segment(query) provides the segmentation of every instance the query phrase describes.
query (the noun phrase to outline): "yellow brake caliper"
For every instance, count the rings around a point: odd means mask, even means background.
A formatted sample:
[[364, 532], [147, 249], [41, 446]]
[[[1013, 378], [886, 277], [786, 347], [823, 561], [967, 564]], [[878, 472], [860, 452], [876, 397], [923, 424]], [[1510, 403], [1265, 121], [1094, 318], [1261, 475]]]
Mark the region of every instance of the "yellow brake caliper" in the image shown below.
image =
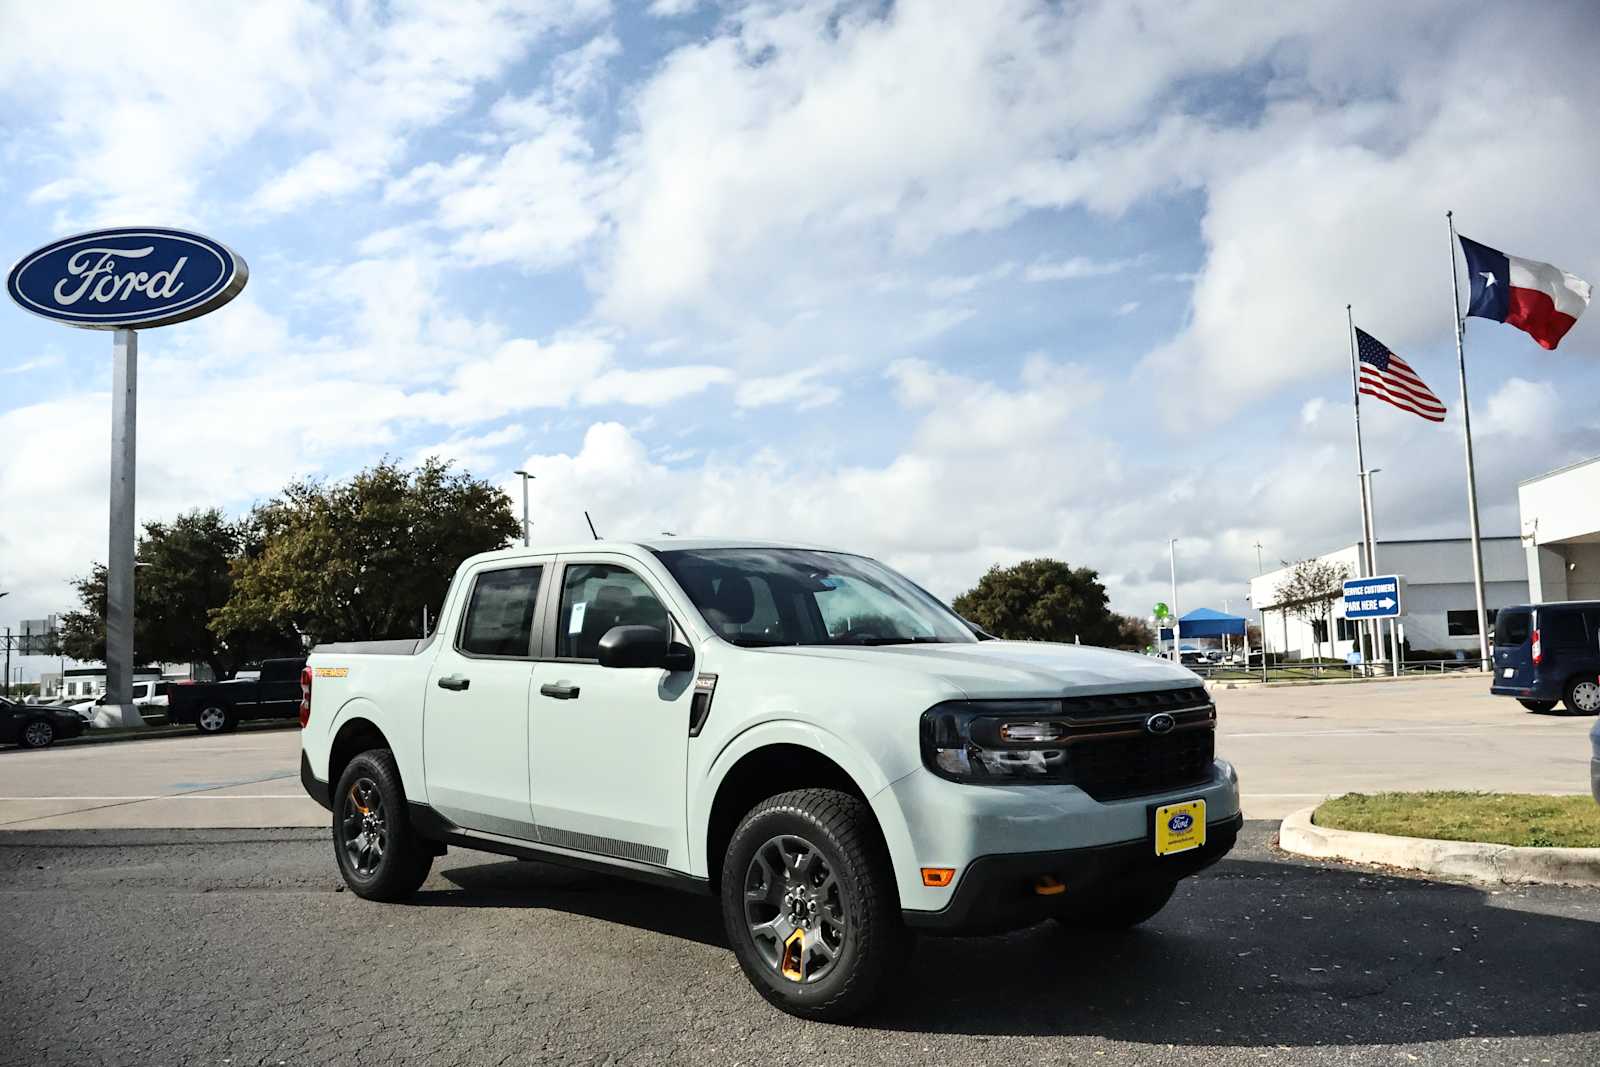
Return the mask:
[[781, 973], [790, 980], [799, 982], [804, 980], [803, 965], [804, 941], [804, 929], [797, 929], [785, 940], [782, 960]]
[[370, 813], [370, 809], [363, 805], [358, 795], [356, 787], [353, 783], [350, 790], [349, 796], [352, 803], [358, 811], [365, 815]]

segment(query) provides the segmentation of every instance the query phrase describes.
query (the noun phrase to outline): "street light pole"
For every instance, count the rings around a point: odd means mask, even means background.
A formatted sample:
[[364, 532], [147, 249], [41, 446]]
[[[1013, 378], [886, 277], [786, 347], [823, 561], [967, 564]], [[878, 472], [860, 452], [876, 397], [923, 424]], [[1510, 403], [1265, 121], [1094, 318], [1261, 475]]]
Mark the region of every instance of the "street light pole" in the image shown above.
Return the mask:
[[1172, 537], [1169, 541], [1169, 559], [1171, 582], [1171, 603], [1170, 608], [1172, 615], [1172, 636], [1173, 640], [1172, 657], [1174, 663], [1181, 663], [1181, 655], [1179, 647], [1180, 629], [1178, 604], [1176, 594], [1175, 548], [1177, 539]]
[[518, 470], [513, 472], [522, 478], [522, 522], [524, 547], [531, 545], [531, 526], [529, 516], [529, 481], [535, 477], [525, 470]]
[[[1258, 602], [1256, 605], [1258, 609], [1262, 659], [1262, 679], [1264, 684], [1268, 679], [1268, 660], [1267, 653], [1268, 649], [1267, 632], [1264, 605]], [[1264, 574], [1262, 559], [1262, 545], [1259, 541], [1254, 544], [1258, 559], [1258, 578]]]

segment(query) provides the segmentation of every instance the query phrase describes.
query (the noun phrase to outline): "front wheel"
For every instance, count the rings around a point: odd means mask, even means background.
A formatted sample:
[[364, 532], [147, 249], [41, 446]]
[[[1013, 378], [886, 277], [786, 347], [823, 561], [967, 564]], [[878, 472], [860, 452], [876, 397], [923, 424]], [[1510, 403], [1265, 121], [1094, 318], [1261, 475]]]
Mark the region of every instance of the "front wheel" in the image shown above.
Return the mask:
[[406, 899], [420, 887], [428, 875], [433, 857], [412, 829], [400, 776], [390, 749], [372, 749], [358, 755], [345, 767], [334, 792], [333, 831], [337, 863], [349, 889], [363, 898], [387, 902]]
[[730, 840], [722, 869], [721, 899], [727, 933], [743, 972], [764, 998], [786, 1012], [802, 1018], [832, 1021], [846, 1019], [870, 1005], [905, 961], [913, 941], [902, 923], [892, 870], [870, 810], [858, 797], [828, 789], [804, 789], [781, 794], [762, 802], [744, 817]]
[[1072, 905], [1055, 919], [1063, 925], [1073, 929], [1111, 932], [1129, 929], [1148, 920], [1161, 911], [1170, 900], [1175, 890], [1176, 882], [1158, 882], [1146, 885], [1120, 887]]
[[1551, 710], [1555, 707], [1556, 701], [1551, 701], [1521, 698], [1518, 698], [1518, 703], [1526, 709], [1530, 711], [1543, 713]]
[[1589, 676], [1581, 676], [1568, 682], [1564, 695], [1564, 702], [1568, 710], [1575, 713], [1589, 715], [1600, 713], [1600, 680]]
[[23, 729], [20, 740], [22, 746], [29, 748], [42, 748], [49, 747], [55, 740], [55, 725], [45, 719], [36, 719], [28, 722]]

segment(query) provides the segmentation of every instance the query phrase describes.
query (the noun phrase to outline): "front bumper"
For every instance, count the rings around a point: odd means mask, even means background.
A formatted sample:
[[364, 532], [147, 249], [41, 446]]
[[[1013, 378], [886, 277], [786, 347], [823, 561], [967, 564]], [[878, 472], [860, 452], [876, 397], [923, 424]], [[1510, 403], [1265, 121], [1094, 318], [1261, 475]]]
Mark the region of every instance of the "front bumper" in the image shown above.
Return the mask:
[[[1151, 850], [1151, 807], [1192, 799], [1205, 799], [1208, 828], [1233, 822], [1240, 814], [1238, 777], [1231, 765], [1217, 759], [1207, 780], [1163, 793], [1099, 801], [1073, 785], [975, 785], [950, 782], [921, 767], [872, 797], [872, 806], [884, 831], [894, 864], [901, 906], [907, 914], [945, 912], [978, 861], [987, 857], [1078, 852], [1137, 843]], [[924, 886], [920, 871], [924, 867], [956, 869], [955, 884], [944, 888]]]
[[[1232, 817], [1208, 822], [1206, 845], [1174, 856], [1157, 857], [1148, 838], [1094, 847], [1044, 852], [1001, 854], [979, 857], [968, 866], [947, 906], [937, 911], [904, 911], [906, 924], [932, 932], [956, 934], [992, 933], [1034, 924], [1084, 898], [1115, 893], [1120, 887], [1160, 881], [1174, 881], [1197, 873], [1229, 853], [1244, 820], [1237, 813]], [[1066, 886], [1059, 895], [1040, 895], [1034, 888], [1045, 875]]]

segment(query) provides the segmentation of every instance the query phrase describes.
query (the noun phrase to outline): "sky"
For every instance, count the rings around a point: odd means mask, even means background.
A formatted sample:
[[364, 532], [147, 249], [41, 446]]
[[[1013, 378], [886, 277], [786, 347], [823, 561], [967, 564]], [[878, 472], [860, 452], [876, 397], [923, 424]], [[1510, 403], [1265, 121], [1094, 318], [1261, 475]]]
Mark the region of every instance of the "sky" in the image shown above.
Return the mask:
[[[140, 337], [139, 520], [215, 505], [241, 515], [297, 477], [341, 478], [382, 458], [446, 457], [519, 498], [518, 467], [531, 471], [535, 541], [586, 539], [585, 508], [605, 537], [716, 536], [801, 540], [878, 555], [948, 598], [993, 566], [1046, 555], [1099, 570], [1116, 609], [1142, 615], [1169, 595], [1168, 538], [1177, 538], [1177, 607], [1240, 607], [1260, 556], [1268, 567], [1356, 541], [1360, 525], [1345, 314], [1404, 356], [1451, 408], [1442, 426], [1370, 401], [1363, 411], [1379, 537], [1466, 536], [1467, 518], [1445, 211], [1475, 240], [1600, 281], [1600, 214], [1587, 209], [1600, 165], [1600, 10], [1583, 2], [1462, 7], [1443, 0], [1321, 2], [712, 2], [708, 0], [78, 5], [69, 20], [54, 5], [0, 0], [0, 258], [8, 263], [56, 237], [103, 225], [174, 225], [222, 240], [249, 261], [249, 286], [220, 312]], [[55, 324], [0, 306], [0, 591], [0, 625], [73, 607], [70, 580], [106, 556], [111, 337]], [[1591, 313], [1553, 353], [1506, 325], [1469, 319], [1466, 343], [1484, 533], [1517, 533], [1516, 482], [1600, 452], [1600, 313]]]

